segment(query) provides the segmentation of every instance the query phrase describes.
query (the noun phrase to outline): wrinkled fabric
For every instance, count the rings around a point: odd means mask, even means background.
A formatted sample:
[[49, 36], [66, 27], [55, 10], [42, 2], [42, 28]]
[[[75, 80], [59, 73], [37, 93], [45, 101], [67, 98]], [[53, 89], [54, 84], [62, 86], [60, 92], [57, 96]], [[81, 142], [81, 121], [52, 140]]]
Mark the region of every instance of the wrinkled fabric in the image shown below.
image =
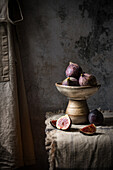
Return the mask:
[[20, 7], [19, 2], [18, 0], [0, 0], [0, 22], [9, 22], [13, 24], [17, 23], [18, 22], [23, 20], [23, 17], [22, 12]]
[[5, 23], [0, 23], [0, 82], [3, 81], [8, 81], [9, 79], [9, 62], [8, 47], [8, 38], [7, 27], [7, 23], [3, 22]]
[[16, 23], [22, 20], [23, 20], [23, 18], [20, 6], [18, 1], [16, 0], [1, 0], [0, 3], [0, 82], [3, 81], [8, 81], [9, 79], [9, 58], [8, 49], [9, 51], [8, 46], [8, 31], [9, 23], [15, 24]]
[[108, 170], [113, 169], [113, 117], [113, 112], [110, 112], [104, 113], [105, 121], [103, 126], [99, 126], [95, 127], [97, 128], [96, 134], [91, 136], [85, 135], [79, 132], [79, 129], [87, 125], [72, 125], [71, 130], [69, 131], [64, 131], [58, 130], [52, 127], [50, 123], [50, 120], [54, 120], [59, 118], [60, 116], [64, 115], [63, 113], [59, 114], [57, 114], [51, 115], [53, 114], [48, 112], [47, 115], [48, 115], [45, 123], [46, 125], [46, 139], [45, 141], [46, 149], [48, 153], [48, 157], [50, 168], [50, 170], [56, 169], [67, 170], [65, 169], [78, 170]]
[[28, 110], [27, 101], [25, 92], [24, 83], [22, 72], [20, 57], [18, 41], [16, 32], [16, 28], [13, 24], [21, 20], [22, 20], [22, 15], [18, 1], [15, 0], [16, 4], [16, 6], [19, 9], [15, 11], [20, 13], [16, 15], [17, 17], [12, 16], [15, 14], [14, 5], [15, 5], [14, 0], [1, 0], [0, 3], [0, 169], [13, 169], [20, 166], [34, 164], [35, 162], [35, 158], [33, 141], [29, 115]]

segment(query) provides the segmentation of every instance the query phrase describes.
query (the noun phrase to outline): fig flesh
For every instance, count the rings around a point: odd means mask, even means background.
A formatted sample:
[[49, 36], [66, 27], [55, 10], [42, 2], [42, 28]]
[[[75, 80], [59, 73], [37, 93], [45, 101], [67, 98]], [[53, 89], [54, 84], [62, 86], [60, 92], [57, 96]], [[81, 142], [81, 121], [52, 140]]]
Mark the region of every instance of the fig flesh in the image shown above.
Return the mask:
[[66, 76], [69, 77], [73, 77], [77, 79], [79, 79], [80, 76], [82, 72], [82, 69], [78, 64], [70, 62], [66, 70]]
[[88, 125], [80, 129], [80, 132], [87, 135], [93, 135], [96, 131], [96, 126], [93, 124], [89, 124], [91, 125]]
[[93, 110], [89, 113], [88, 118], [89, 122], [94, 124], [97, 125], [101, 125], [103, 123], [104, 119], [103, 115], [99, 110], [95, 109]]
[[57, 120], [56, 125], [57, 129], [66, 130], [68, 130], [71, 126], [72, 123], [70, 117], [67, 115], [63, 116], [62, 116]]
[[50, 122], [52, 126], [56, 128], [56, 124], [57, 120], [51, 120]]
[[62, 85], [71, 86], [79, 86], [79, 82], [76, 78], [72, 77], [70, 77], [66, 78], [64, 81], [63, 79]]
[[79, 79], [79, 82], [80, 86], [96, 86], [97, 85], [97, 81], [95, 76], [92, 75], [87, 73], [83, 73], [83, 75], [82, 73]]

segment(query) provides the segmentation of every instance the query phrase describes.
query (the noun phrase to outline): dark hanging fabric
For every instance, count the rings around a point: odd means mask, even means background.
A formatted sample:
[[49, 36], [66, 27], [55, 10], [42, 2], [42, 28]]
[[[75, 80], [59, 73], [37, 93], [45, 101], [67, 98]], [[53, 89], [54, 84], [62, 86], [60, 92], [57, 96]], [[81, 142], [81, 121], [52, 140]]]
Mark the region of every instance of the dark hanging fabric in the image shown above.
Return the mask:
[[18, 41], [17, 35], [14, 23], [15, 24], [23, 19], [22, 13], [19, 4], [18, 0], [0, 0], [0, 169], [8, 168], [6, 169], [12, 169], [26, 165], [35, 164], [35, 158], [33, 141], [29, 115], [24, 85], [20, 56]]

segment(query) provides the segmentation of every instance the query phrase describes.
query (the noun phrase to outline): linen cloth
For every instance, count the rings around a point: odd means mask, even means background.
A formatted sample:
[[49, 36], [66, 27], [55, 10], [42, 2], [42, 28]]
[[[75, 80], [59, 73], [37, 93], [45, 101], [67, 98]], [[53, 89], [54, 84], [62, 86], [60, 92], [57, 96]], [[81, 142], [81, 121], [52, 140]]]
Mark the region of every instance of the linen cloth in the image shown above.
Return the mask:
[[34, 164], [35, 162], [35, 158], [33, 141], [29, 115], [28, 110], [27, 101], [25, 91], [23, 78], [21, 65], [19, 48], [18, 41], [16, 33], [16, 27], [14, 24], [22, 20], [23, 19], [21, 10], [19, 4], [18, 0], [0, 0], [0, 169], [14, 169], [21, 166], [25, 165]]
[[101, 126], [96, 126], [97, 132], [96, 130], [96, 134], [91, 136], [85, 135], [79, 132], [79, 129], [87, 125], [74, 125], [73, 123], [70, 131], [64, 131], [58, 130], [51, 126], [50, 121], [58, 118], [65, 114], [62, 112], [58, 113], [50, 112], [46, 113], [46, 122], [45, 120], [46, 128], [45, 130], [46, 134], [45, 145], [48, 153], [48, 157], [50, 168], [50, 170], [57, 169], [61, 169], [66, 170], [70, 169], [75, 170], [90, 170], [88, 169], [95, 170], [108, 170], [113, 169], [113, 112], [110, 112], [107, 111], [103, 112], [105, 120], [104, 119], [104, 124]]

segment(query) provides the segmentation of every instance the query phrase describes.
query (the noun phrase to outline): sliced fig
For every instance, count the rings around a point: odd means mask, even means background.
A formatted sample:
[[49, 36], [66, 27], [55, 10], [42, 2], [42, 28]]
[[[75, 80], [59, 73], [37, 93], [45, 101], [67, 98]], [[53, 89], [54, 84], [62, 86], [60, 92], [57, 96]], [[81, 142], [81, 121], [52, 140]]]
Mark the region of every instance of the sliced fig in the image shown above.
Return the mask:
[[62, 116], [57, 120], [56, 125], [57, 129], [66, 130], [68, 130], [71, 126], [72, 123], [70, 118], [67, 114], [64, 116]]
[[50, 122], [52, 126], [56, 128], [56, 124], [57, 120], [51, 120]]
[[87, 135], [93, 135], [96, 131], [96, 126], [93, 124], [89, 124], [91, 125], [88, 125], [80, 129], [80, 132]]

